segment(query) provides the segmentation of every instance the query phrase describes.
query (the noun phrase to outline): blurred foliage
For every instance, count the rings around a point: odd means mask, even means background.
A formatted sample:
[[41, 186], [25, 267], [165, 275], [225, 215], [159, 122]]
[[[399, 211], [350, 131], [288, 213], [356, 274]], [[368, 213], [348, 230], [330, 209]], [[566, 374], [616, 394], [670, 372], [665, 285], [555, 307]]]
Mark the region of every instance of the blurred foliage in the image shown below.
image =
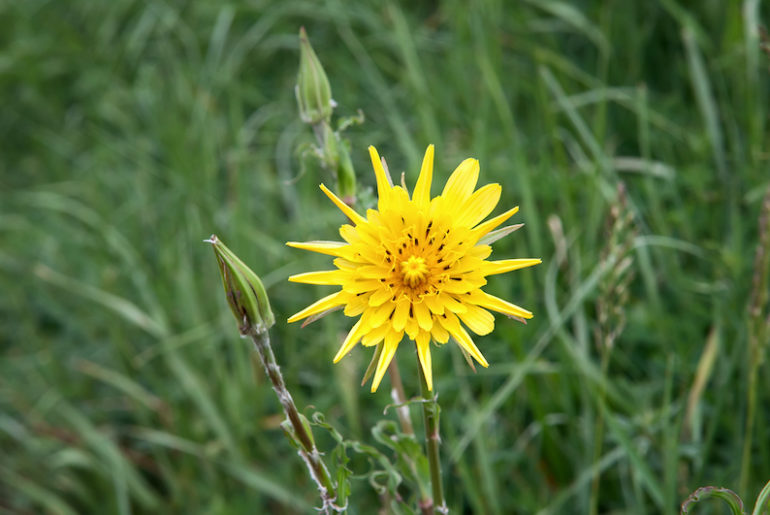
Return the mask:
[[[403, 169], [412, 185], [426, 144], [436, 143], [438, 183], [466, 156], [481, 159], [481, 182], [501, 182], [504, 206], [519, 204], [526, 227], [494, 246], [498, 257], [542, 256], [543, 266], [493, 279], [488, 289], [536, 312], [526, 327], [500, 317], [494, 333], [476, 340], [492, 366], [473, 375], [451, 345], [434, 354], [435, 383], [442, 405], [443, 460], [451, 510], [482, 513], [586, 512], [593, 478], [600, 472], [598, 507], [601, 513], [671, 513], [696, 487], [711, 484], [737, 489], [747, 393], [747, 311], [761, 197], [769, 186], [768, 59], [760, 47], [759, 27], [770, 19], [770, 7], [757, 1], [457, 1], [426, 3], [250, 0], [222, 2], [112, 0], [0, 2], [0, 350], [0, 509], [16, 513], [194, 513], [310, 512], [316, 496], [295, 453], [280, 433], [280, 409], [246, 341], [238, 339], [205, 238], [215, 232], [263, 278], [278, 322], [271, 332], [287, 382], [299, 405], [320, 409], [333, 429], [377, 447], [372, 432], [390, 398], [357, 386], [369, 356], [359, 350], [335, 366], [330, 361], [350, 323], [340, 312], [303, 329], [282, 321], [329, 290], [287, 284], [291, 273], [326, 267], [327, 259], [283, 247], [284, 240], [334, 239], [342, 217], [316, 188], [333, 180], [301, 157], [313, 136], [297, 115], [293, 90], [298, 64], [298, 27], [305, 26], [329, 77], [340, 117], [364, 111], [366, 122], [347, 131], [360, 185], [374, 184], [364, 148], [376, 144], [396, 178]], [[612, 266], [601, 259], [609, 213], [621, 181], [633, 216], [635, 273], [625, 301], [625, 325], [603, 373], [594, 339], [598, 288]], [[759, 370], [757, 417], [746, 498], [753, 498], [770, 475], [767, 363]], [[365, 478], [367, 465], [353, 458], [352, 513], [369, 513], [382, 502]], [[398, 357], [408, 392], [418, 394], [416, 365], [405, 353]], [[598, 419], [605, 425], [596, 462], [594, 433]], [[318, 447], [332, 449], [334, 434], [318, 435]]]

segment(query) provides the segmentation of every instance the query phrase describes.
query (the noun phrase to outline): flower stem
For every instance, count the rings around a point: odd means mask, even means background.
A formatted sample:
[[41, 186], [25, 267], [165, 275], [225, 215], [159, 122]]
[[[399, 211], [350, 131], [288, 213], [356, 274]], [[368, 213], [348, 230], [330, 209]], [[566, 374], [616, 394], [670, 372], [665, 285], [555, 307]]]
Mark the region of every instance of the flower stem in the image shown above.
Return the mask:
[[249, 326], [243, 334], [248, 336], [253, 342], [267, 375], [280, 402], [293, 432], [292, 437], [299, 445], [298, 453], [307, 466], [311, 477], [318, 487], [323, 506], [320, 511], [327, 514], [330, 510], [340, 511], [334, 503], [336, 496], [336, 488], [307, 427], [303, 422], [290, 393], [287, 389], [270, 344], [269, 334], [267, 330], [260, 330], [253, 326]]
[[437, 400], [437, 396], [429, 390], [422, 367], [418, 365], [423, 402], [422, 402], [425, 431], [427, 451], [435, 510], [443, 514], [448, 513], [448, 509], [445, 503], [441, 478], [441, 469], [439, 455], [440, 436], [439, 431], [439, 413], [440, 409]]

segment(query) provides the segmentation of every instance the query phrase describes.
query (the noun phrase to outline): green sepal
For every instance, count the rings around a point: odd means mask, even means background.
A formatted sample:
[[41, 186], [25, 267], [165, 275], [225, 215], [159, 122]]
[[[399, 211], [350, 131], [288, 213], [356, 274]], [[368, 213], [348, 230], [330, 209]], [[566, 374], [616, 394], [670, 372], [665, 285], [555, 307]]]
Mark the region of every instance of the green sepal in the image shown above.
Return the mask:
[[361, 386], [363, 386], [371, 377], [376, 369], [376, 365], [383, 350], [384, 342], [381, 342], [377, 344], [375, 351], [362, 379]]

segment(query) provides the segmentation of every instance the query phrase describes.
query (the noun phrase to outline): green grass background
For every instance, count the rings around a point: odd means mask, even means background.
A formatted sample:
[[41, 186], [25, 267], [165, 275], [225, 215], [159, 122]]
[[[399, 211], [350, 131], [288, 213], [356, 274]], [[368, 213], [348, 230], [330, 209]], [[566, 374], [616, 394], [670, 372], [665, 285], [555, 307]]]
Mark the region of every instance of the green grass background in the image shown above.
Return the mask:
[[[760, 49], [758, 26], [770, 20], [768, 4], [755, 0], [455, 1], [412, 3], [365, 1], [46, 1], [0, 1], [0, 510], [11, 513], [310, 513], [317, 499], [313, 484], [279, 428], [280, 408], [246, 340], [240, 340], [223, 296], [213, 253], [201, 240], [215, 232], [264, 278], [278, 321], [272, 332], [279, 361], [298, 405], [318, 408], [344, 435], [375, 444], [369, 431], [389, 402], [388, 378], [375, 396], [358, 385], [372, 350], [357, 350], [336, 366], [330, 361], [351, 321], [338, 313], [304, 329], [283, 320], [331, 289], [286, 283], [289, 274], [328, 266], [328, 259], [285, 247], [285, 240], [334, 239], [342, 217], [316, 187], [334, 182], [309, 160], [301, 177], [302, 148], [313, 136], [297, 115], [293, 89], [297, 67], [299, 26], [305, 26], [330, 78], [339, 116], [364, 111], [366, 122], [346, 132], [361, 185], [374, 183], [365, 147], [375, 144], [395, 174], [403, 170], [412, 185], [426, 144], [437, 144], [436, 179], [441, 183], [461, 160], [472, 155], [481, 161], [481, 181], [504, 185], [500, 209], [520, 204], [523, 229], [496, 244], [494, 257], [543, 257], [539, 267], [493, 278], [489, 290], [535, 311], [526, 327], [499, 316], [495, 332], [476, 340], [492, 366], [473, 375], [452, 345], [434, 351], [434, 377], [441, 401], [444, 475], [452, 511], [484, 513], [586, 513], [593, 476], [600, 471], [600, 513], [672, 513], [693, 489], [712, 483], [738, 490], [746, 410], [748, 304], [761, 199], [769, 184], [768, 58]], [[622, 180], [637, 229], [625, 327], [602, 374], [594, 333], [608, 212]], [[770, 376], [764, 364], [759, 373], [757, 421], [746, 500], [770, 478]], [[380, 502], [364, 476], [370, 465], [354, 459], [353, 513], [372, 513]], [[686, 428], [682, 424], [701, 358], [710, 340], [715, 358]], [[406, 341], [397, 356], [409, 395], [419, 392], [413, 355]], [[606, 418], [601, 451], [594, 460], [598, 414]], [[560, 261], [555, 240], [567, 250]]]

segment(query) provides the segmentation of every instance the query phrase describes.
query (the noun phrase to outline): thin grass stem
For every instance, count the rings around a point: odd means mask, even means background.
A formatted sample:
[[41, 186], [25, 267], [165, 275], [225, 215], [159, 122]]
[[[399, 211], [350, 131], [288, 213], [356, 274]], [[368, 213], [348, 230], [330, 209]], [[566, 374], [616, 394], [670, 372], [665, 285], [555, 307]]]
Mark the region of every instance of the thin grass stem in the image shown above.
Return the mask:
[[439, 422], [440, 410], [437, 400], [437, 395], [429, 390], [422, 367], [418, 365], [421, 388], [423, 413], [428, 461], [429, 465], [433, 498], [433, 503], [435, 511], [444, 514], [449, 512], [445, 502], [441, 477], [441, 470], [439, 454], [440, 437], [439, 430]]
[[[600, 461], [605, 427], [603, 414], [600, 409], [597, 415], [594, 435], [592, 464], [596, 464]], [[591, 484], [591, 488], [589, 502], [589, 515], [596, 515], [598, 511], [599, 488], [601, 472], [601, 468], [597, 468]], [[603, 385], [606, 383], [610, 349], [602, 346], [601, 369], [601, 376], [603, 381]], [[604, 403], [606, 396], [606, 391], [604, 386], [600, 390], [600, 403]]]

